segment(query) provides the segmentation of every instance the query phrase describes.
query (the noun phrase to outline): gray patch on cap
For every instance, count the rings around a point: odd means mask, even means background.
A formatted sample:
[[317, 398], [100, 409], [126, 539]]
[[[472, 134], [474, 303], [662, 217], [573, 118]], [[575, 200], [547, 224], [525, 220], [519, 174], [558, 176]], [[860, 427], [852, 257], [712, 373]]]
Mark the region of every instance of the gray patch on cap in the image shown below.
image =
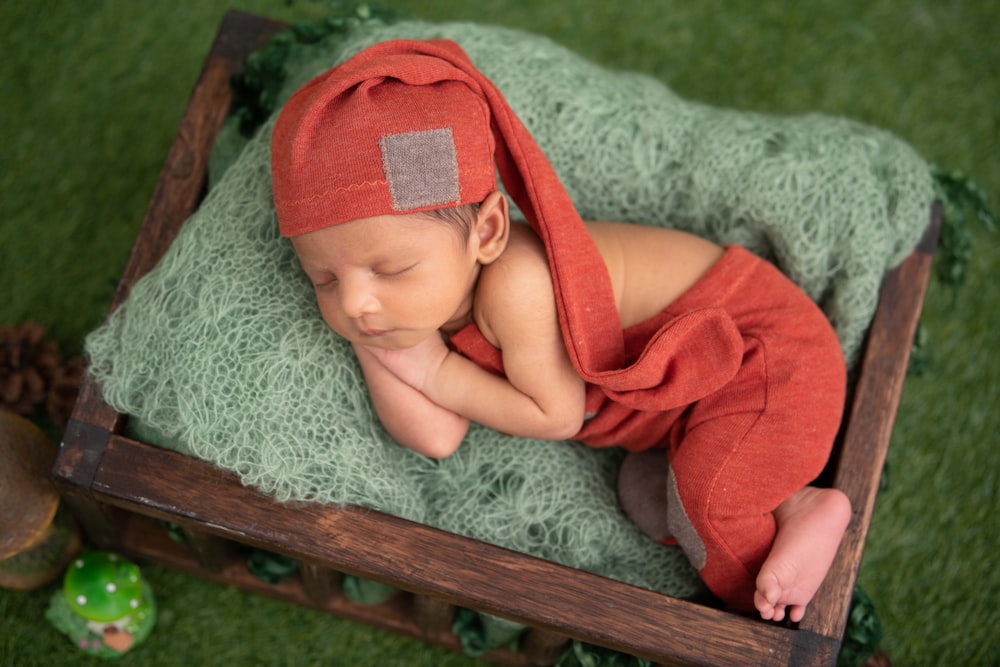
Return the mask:
[[383, 136], [380, 140], [383, 167], [390, 190], [394, 210], [401, 211], [458, 202], [460, 195], [457, 155], [451, 128], [430, 129]]

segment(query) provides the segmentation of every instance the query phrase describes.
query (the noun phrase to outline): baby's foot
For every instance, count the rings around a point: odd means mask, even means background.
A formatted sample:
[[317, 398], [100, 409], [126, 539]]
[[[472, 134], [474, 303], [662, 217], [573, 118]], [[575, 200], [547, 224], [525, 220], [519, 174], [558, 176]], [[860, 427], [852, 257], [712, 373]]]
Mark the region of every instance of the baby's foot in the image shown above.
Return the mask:
[[805, 487], [780, 505], [774, 512], [777, 528], [775, 540], [756, 580], [755, 605], [763, 619], [779, 621], [783, 620], [787, 611], [789, 619], [795, 623], [801, 620], [807, 606], [829, 570], [851, 515], [850, 503], [846, 495], [835, 489]]

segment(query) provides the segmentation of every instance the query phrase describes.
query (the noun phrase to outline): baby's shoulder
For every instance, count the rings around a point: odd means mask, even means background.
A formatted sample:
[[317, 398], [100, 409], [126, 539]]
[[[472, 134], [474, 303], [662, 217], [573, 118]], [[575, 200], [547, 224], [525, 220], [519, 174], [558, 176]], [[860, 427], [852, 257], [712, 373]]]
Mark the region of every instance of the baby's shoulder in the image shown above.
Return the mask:
[[511, 226], [511, 233], [506, 249], [491, 263], [483, 266], [476, 287], [473, 315], [483, 332], [489, 338], [490, 322], [503, 318], [524, 318], [533, 319], [555, 309], [551, 276], [544, 247], [541, 241], [529, 227], [520, 224]]
[[494, 289], [526, 288], [534, 286], [539, 282], [551, 284], [551, 277], [544, 245], [532, 229], [524, 224], [512, 224], [508, 241], [505, 249], [493, 262], [484, 266], [482, 270], [481, 284], [485, 282], [487, 288]]

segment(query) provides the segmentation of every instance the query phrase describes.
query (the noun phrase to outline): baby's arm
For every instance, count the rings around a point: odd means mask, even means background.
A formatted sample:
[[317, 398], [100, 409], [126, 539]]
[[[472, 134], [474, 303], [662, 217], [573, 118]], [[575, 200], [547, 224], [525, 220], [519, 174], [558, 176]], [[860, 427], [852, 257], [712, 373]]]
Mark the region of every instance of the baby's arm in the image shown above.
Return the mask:
[[492, 374], [437, 341], [398, 351], [371, 350], [381, 363], [404, 382], [418, 390], [434, 403], [477, 423], [514, 435], [547, 439], [564, 439], [574, 436], [582, 425], [584, 409], [584, 384], [569, 361], [558, 323], [550, 275], [539, 245], [539, 251], [521, 247], [519, 252], [508, 250], [503, 259], [485, 268], [480, 278], [476, 299], [476, 319], [484, 335], [501, 349], [506, 378]]
[[421, 454], [435, 458], [446, 458], [459, 447], [468, 430], [469, 420], [434, 403], [421, 393], [398, 378], [376, 358], [371, 349], [360, 345], [354, 345], [354, 349], [361, 366], [374, 407], [384, 428], [399, 443]]

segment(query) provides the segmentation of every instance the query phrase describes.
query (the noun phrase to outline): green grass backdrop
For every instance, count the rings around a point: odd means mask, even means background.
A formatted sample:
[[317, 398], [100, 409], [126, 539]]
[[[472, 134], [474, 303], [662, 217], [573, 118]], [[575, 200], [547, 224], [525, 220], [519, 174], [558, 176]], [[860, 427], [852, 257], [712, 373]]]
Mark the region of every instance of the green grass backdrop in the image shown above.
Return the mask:
[[[68, 354], [80, 353], [84, 335], [101, 323], [203, 57], [229, 1], [185, 0], [170, 3], [133, 0], [5, 0], [0, 12], [0, 325], [32, 319], [43, 323]], [[384, 0], [382, 4], [430, 20], [477, 20], [540, 32], [608, 67], [642, 70], [663, 79], [680, 95], [709, 104], [779, 114], [815, 111], [844, 115], [892, 130], [929, 160], [970, 173], [995, 203], [1000, 195], [1000, 4], [973, 0], [903, 1], [657, 0]], [[973, 254], [966, 285], [955, 297], [945, 286], [931, 285], [924, 317], [930, 360], [925, 373], [908, 381], [889, 457], [889, 482], [877, 506], [860, 579], [885, 626], [882, 646], [899, 665], [1000, 665], [1000, 575], [995, 568], [1000, 538], [998, 490], [1000, 375], [997, 272], [1000, 238], [972, 222]], [[322, 615], [149, 566], [162, 617], [148, 641], [118, 662], [122, 665], [473, 665], [479, 662]], [[31, 593], [0, 592], [0, 665], [93, 665], [42, 619], [51, 587]], [[329, 3], [304, 0], [230, 0], [234, 6], [292, 21], [322, 17]]]

